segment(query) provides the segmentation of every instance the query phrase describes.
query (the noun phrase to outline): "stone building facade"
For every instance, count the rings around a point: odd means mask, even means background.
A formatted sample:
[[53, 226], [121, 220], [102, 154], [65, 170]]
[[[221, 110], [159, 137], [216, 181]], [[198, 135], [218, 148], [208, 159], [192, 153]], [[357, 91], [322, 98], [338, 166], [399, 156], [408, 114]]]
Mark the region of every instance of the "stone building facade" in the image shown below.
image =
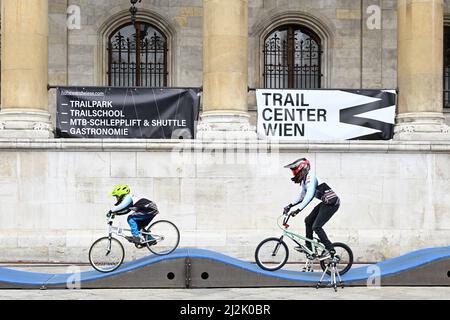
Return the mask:
[[[349, 243], [359, 261], [381, 260], [424, 247], [449, 245], [450, 223], [450, 137], [444, 121], [443, 88], [444, 25], [450, 12], [450, 1], [431, 0], [143, 0], [138, 6], [137, 21], [154, 27], [167, 41], [167, 87], [203, 87], [203, 110], [197, 139], [193, 141], [142, 140], [53, 139], [52, 131], [55, 126], [55, 90], [48, 90], [47, 85], [101, 86], [109, 84], [110, 58], [107, 48], [110, 37], [130, 22], [130, 2], [125, 0], [2, 0], [2, 106], [0, 115], [0, 260], [72, 261], [87, 262], [87, 250], [94, 239], [104, 234], [104, 213], [111, 204], [107, 195], [113, 185], [128, 182], [137, 193], [154, 199], [166, 217], [178, 224], [182, 234], [182, 246], [204, 247], [252, 261], [255, 246], [264, 238], [278, 234], [275, 217], [297, 191], [283, 165], [301, 156], [311, 158], [314, 172], [331, 184], [342, 199], [341, 210], [326, 226], [331, 239]], [[391, 141], [307, 141], [300, 143], [281, 142], [275, 145], [254, 138], [256, 101], [253, 88], [265, 87], [265, 44], [275, 30], [299, 30], [321, 45], [320, 88], [399, 88], [398, 111], [395, 138]], [[80, 28], [67, 28], [67, 20], [80, 8]], [[303, 221], [298, 217], [294, 227], [301, 233]], [[144, 254], [130, 249], [127, 258]], [[180, 149], [187, 158], [179, 157]]]
[[[248, 31], [247, 47], [248, 59], [247, 85], [251, 88], [264, 87], [264, 43], [268, 35], [275, 30], [287, 25], [297, 25], [307, 28], [318, 36], [322, 49], [320, 87], [325, 88], [379, 88], [398, 89], [397, 76], [397, 34], [398, 0], [338, 0], [334, 1], [284, 0], [248, 0], [246, 4], [248, 19], [245, 24]], [[129, 13], [130, 3], [124, 0], [98, 1], [64, 0], [48, 0], [48, 83], [57, 86], [68, 85], [99, 86], [108, 84], [108, 39], [118, 27], [131, 22]], [[139, 4], [138, 20], [159, 28], [167, 39], [168, 50], [167, 65], [167, 86], [182, 87], [202, 87], [204, 74], [203, 47], [203, 4], [202, 0], [168, 1], [147, 0]], [[80, 9], [80, 28], [67, 28], [68, 17], [75, 13], [74, 6]], [[248, 95], [248, 110], [252, 118], [250, 123], [255, 124], [255, 109], [256, 101], [254, 92], [250, 91]], [[49, 93], [49, 110], [54, 127], [55, 123], [55, 90]], [[449, 23], [450, 3], [443, 0], [444, 24]], [[448, 115], [448, 109], [444, 108], [444, 115]]]
[[[397, 89], [397, 0], [338, 0], [334, 1], [280, 0], [249, 0], [248, 5], [248, 30], [249, 34], [248, 63], [248, 85], [252, 88], [264, 87], [263, 78], [263, 44], [265, 36], [274, 29], [285, 24], [297, 24], [309, 27], [319, 35], [324, 45], [322, 88], [378, 88]], [[106, 39], [113, 29], [128, 20], [130, 3], [122, 0], [101, 1], [49, 0], [49, 84], [54, 85], [107, 85], [107, 60]], [[162, 28], [169, 37], [170, 48], [169, 75], [168, 85], [178, 87], [193, 87], [202, 86], [203, 67], [202, 60], [203, 5], [201, 0], [171, 1], [148, 0], [139, 5], [139, 18]], [[67, 10], [72, 4], [81, 8], [81, 29], [69, 30], [65, 27], [68, 15]], [[252, 117], [251, 123], [255, 123], [256, 100], [254, 92], [248, 94], [249, 110]], [[54, 92], [50, 92], [50, 111], [54, 120], [55, 102]], [[450, 16], [450, 1], [444, 1], [444, 17]], [[450, 109], [445, 108], [446, 123], [450, 123]], [[380, 24], [376, 20], [379, 16]]]
[[[296, 24], [307, 26], [320, 36], [323, 46], [321, 86], [325, 88], [396, 88], [397, 40], [396, 36], [397, 20], [397, 1], [341, 0], [331, 1], [299, 0], [249, 0], [248, 5], [248, 86], [252, 88], [264, 87], [263, 76], [263, 59], [264, 39], [274, 29], [283, 25]], [[107, 85], [107, 59], [106, 40], [116, 27], [130, 20], [129, 1], [119, 0], [85, 1], [49, 0], [49, 83], [53, 85]], [[169, 66], [168, 85], [176, 87], [202, 87], [203, 69], [202, 53], [203, 49], [203, 5], [201, 0], [165, 1], [146, 0], [139, 4], [138, 19], [154, 24], [164, 30], [169, 38]], [[67, 16], [67, 8], [71, 5], [78, 5], [81, 10], [81, 29], [69, 30], [65, 27]], [[367, 21], [375, 12], [366, 9], [372, 5], [379, 6], [380, 10], [381, 25], [369, 30]], [[253, 115], [252, 120], [253, 124], [256, 105], [255, 93], [251, 91], [248, 95], [249, 110]], [[54, 97], [50, 97], [51, 111], [54, 115]]]

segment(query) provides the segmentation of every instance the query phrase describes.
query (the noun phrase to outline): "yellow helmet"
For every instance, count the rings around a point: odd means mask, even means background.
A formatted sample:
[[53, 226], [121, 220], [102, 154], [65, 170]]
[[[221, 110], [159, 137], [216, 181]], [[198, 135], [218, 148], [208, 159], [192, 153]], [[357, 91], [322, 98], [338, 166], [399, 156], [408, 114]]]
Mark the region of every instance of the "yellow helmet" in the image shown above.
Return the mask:
[[126, 195], [130, 193], [130, 188], [129, 186], [125, 184], [121, 184], [121, 185], [116, 186], [111, 193], [111, 196], [115, 196], [120, 197]]

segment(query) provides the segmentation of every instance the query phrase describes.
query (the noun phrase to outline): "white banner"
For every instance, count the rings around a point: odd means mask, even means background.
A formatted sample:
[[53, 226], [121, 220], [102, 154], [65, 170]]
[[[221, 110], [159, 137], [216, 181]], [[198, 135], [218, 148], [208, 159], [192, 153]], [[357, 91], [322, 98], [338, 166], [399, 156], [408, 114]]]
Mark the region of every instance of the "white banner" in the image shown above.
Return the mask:
[[269, 139], [273, 138], [281, 140], [348, 140], [352, 139], [369, 140], [392, 140], [395, 121], [396, 105], [396, 90], [295, 90], [257, 89], [258, 116], [257, 131], [260, 138]]

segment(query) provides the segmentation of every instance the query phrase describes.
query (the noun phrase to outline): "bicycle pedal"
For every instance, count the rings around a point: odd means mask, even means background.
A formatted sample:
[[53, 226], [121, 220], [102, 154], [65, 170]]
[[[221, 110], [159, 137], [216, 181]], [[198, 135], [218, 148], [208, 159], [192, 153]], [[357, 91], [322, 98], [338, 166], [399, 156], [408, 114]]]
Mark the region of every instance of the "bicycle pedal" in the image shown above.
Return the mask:
[[324, 253], [326, 254], [322, 253], [319, 257], [318, 255], [318, 258], [320, 261], [327, 259], [333, 258], [329, 252]]

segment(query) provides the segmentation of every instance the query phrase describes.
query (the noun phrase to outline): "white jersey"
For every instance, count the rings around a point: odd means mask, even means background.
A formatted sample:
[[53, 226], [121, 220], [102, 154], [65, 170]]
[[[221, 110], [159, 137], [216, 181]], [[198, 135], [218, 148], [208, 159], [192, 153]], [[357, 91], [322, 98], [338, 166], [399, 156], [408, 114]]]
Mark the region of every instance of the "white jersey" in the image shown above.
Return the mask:
[[308, 174], [304, 181], [302, 181], [301, 186], [301, 191], [299, 195], [295, 198], [291, 204], [291, 206], [299, 205], [299, 209], [302, 210], [316, 197], [324, 203], [330, 205], [339, 205], [340, 201], [334, 191], [325, 183], [319, 183], [319, 179], [314, 175]]

